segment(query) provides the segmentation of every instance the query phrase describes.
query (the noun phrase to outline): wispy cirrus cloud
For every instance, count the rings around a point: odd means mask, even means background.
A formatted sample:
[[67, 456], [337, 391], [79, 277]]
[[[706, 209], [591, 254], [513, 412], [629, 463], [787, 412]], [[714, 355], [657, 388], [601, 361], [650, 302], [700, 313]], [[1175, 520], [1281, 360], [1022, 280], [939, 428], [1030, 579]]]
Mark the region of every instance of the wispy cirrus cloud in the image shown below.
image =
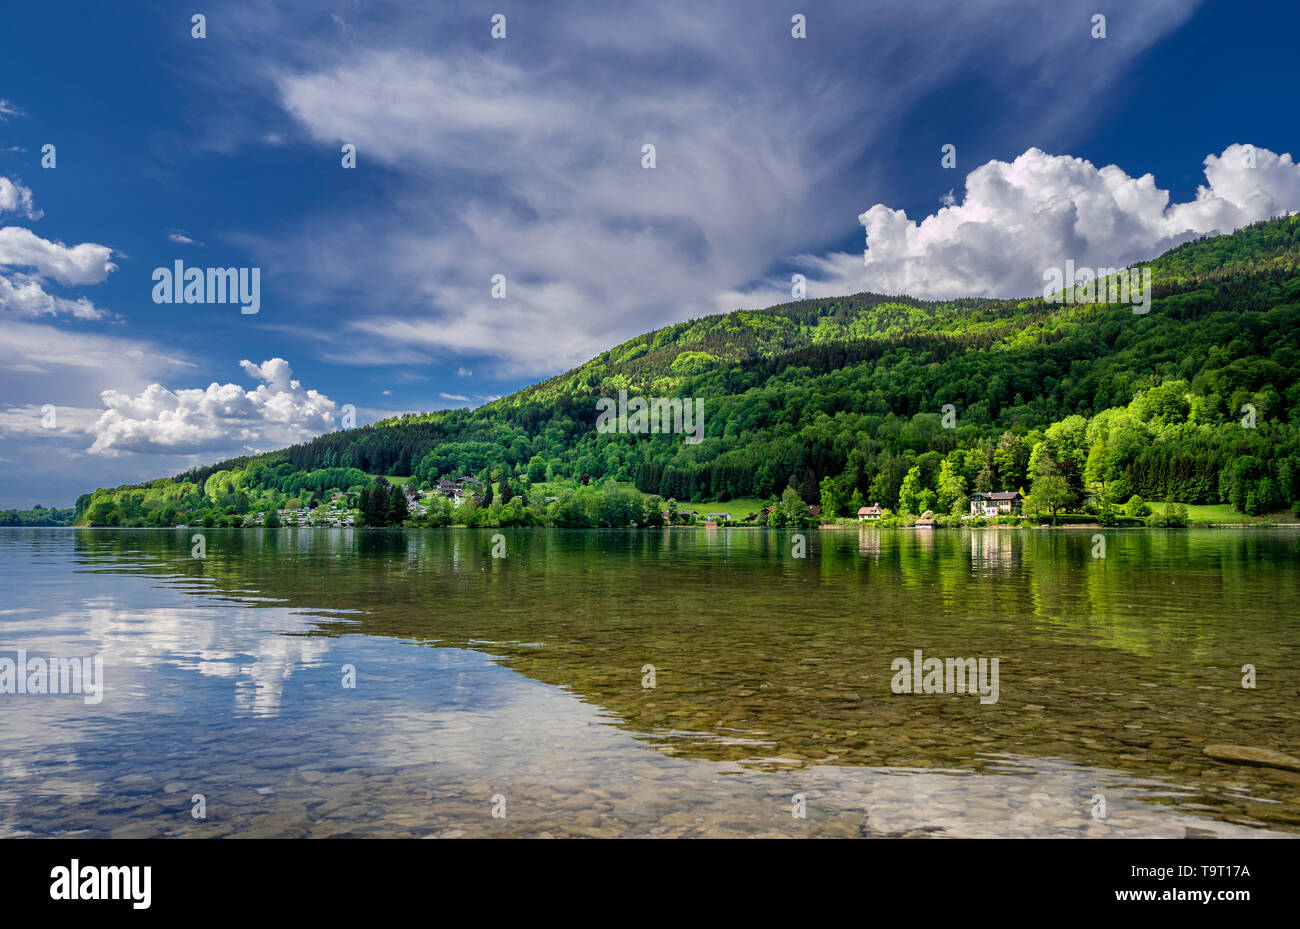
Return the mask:
[[[854, 225], [842, 191], [880, 183], [873, 154], [910, 109], [950, 82], [979, 79], [1023, 102], [992, 116], [984, 132], [997, 133], [1000, 120], [1022, 132], [1054, 132], [1069, 124], [1060, 107], [1032, 105], [1067, 91], [1080, 107], [1123, 71], [1121, 65], [1183, 22], [1196, 0], [1165, 0], [1134, 9], [1106, 47], [1108, 66], [1081, 69], [1069, 58], [1094, 10], [1081, 0], [1052, 7], [1016, 0], [972, 2], [950, 10], [941, 26], [910, 2], [889, 0], [864, 17], [854, 4], [830, 4], [811, 13], [808, 42], [790, 39], [790, 10], [774, 5], [665, 3], [593, 15], [583, 4], [557, 3], [544, 16], [511, 15], [511, 38], [497, 42], [453, 27], [464, 14], [453, 9], [436, 49], [407, 35], [439, 29], [439, 12], [398, 8], [353, 23], [344, 41], [336, 25], [299, 35], [271, 66], [253, 63], [266, 38], [257, 28], [245, 36], [250, 66], [291, 121], [286, 130], [328, 151], [355, 143], [360, 167], [394, 194], [382, 211], [320, 217], [284, 234], [247, 241], [287, 274], [306, 300], [350, 299], [355, 307], [339, 337], [358, 349], [430, 361], [476, 355], [497, 376], [534, 376], [570, 366], [635, 333], [711, 311], [811, 245], [841, 241]], [[507, 278], [507, 299], [493, 300], [489, 281], [498, 273]], [[656, 167], [641, 168], [642, 144], [656, 145]]]

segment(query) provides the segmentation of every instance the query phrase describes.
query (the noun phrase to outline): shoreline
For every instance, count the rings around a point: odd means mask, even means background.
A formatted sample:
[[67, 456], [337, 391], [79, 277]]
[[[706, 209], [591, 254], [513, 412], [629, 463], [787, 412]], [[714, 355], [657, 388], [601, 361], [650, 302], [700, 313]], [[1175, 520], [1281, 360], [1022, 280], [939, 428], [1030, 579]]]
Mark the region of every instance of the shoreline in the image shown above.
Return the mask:
[[[516, 526], [502, 527], [457, 525], [449, 526], [388, 526], [380, 527], [358, 526], [279, 526], [269, 531], [327, 530], [332, 531], [438, 531], [467, 529], [501, 531], [541, 530], [580, 531], [726, 530], [787, 532], [826, 531], [924, 532], [979, 531], [1027, 531], [1050, 530], [1077, 531], [1183, 531], [1191, 529], [1300, 529], [1300, 522], [1264, 522], [1254, 523], [1227, 523], [1191, 524], [1179, 527], [1125, 526], [1103, 527], [1097, 524], [1079, 523], [1029, 526], [1007, 525], [942, 527], [823, 525], [812, 527], [779, 527], [732, 525], [709, 525], [699, 524], [650, 527], [622, 526], [563, 527], [555, 526]], [[157, 531], [206, 531], [219, 530], [242, 531], [268, 531], [264, 526], [233, 527], [171, 526], [0, 526], [0, 530]]]

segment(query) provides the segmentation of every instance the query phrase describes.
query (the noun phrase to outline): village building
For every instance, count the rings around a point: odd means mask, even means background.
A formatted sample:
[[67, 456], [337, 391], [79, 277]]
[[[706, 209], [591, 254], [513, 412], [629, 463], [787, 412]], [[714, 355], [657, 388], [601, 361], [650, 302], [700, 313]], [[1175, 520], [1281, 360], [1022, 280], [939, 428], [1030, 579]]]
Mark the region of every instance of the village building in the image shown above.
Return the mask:
[[999, 492], [977, 493], [970, 495], [969, 499], [971, 516], [991, 518], [1004, 515], [1020, 514], [1023, 498], [1019, 492]]

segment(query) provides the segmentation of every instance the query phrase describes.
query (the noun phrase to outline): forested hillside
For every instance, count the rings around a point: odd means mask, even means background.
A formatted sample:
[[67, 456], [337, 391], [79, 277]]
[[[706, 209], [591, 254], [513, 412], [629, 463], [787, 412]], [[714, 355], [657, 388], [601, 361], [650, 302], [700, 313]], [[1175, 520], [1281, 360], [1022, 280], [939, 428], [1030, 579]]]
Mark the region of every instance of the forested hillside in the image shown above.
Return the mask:
[[[787, 487], [843, 516], [865, 501], [900, 512], [959, 512], [971, 491], [1022, 489], [1051, 509], [1142, 499], [1227, 504], [1252, 515], [1292, 506], [1300, 499], [1300, 433], [1292, 414], [1300, 400], [1300, 218], [1291, 216], [1181, 246], [1151, 262], [1155, 295], [1148, 314], [1136, 315], [1128, 304], [1046, 304], [1042, 299], [925, 301], [871, 294], [797, 302], [693, 320], [639, 336], [568, 372], [477, 409], [421, 414], [327, 435], [284, 450], [223, 462], [141, 486], [97, 491], [79, 498], [77, 510], [83, 524], [158, 525], [210, 510], [226, 514], [368, 485], [373, 474], [412, 476], [419, 487], [464, 474], [478, 476], [543, 509], [548, 501], [529, 498], [529, 485], [561, 478], [632, 481], [643, 492], [681, 501], [779, 497]], [[602, 434], [596, 428], [598, 398], [617, 397], [621, 388], [633, 396], [705, 398], [703, 442], [687, 444], [681, 435]]]

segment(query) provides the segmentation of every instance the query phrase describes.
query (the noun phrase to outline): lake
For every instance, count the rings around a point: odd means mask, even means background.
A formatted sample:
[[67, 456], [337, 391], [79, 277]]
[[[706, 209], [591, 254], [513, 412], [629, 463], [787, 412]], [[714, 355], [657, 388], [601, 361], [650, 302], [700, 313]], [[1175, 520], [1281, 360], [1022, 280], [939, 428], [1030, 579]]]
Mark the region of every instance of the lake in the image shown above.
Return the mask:
[[[0, 530], [0, 656], [103, 657], [102, 700], [75, 693], [0, 693], [0, 835], [7, 836], [1283, 836], [1300, 834], [1300, 772], [1213, 761], [1204, 746], [1228, 744], [1300, 754], [1300, 533], [1294, 530], [1105, 530], [1103, 558], [1091, 532], [1061, 530], [817, 531], [798, 540], [793, 532], [695, 529], [600, 531], [493, 530], [8, 530]], [[971, 692], [898, 692], [897, 663], [920, 650], [925, 657], [997, 659], [996, 703]], [[193, 558], [194, 533], [204, 534], [205, 558]], [[1254, 666], [1254, 687], [1243, 686], [1243, 665]]]

